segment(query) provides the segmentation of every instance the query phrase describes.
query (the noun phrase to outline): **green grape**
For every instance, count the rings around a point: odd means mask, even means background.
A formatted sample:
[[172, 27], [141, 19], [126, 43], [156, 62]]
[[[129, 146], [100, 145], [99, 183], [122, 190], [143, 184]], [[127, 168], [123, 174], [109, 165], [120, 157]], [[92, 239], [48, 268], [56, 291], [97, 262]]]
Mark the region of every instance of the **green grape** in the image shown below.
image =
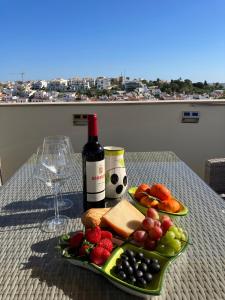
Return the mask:
[[174, 233], [176, 238], [179, 239], [181, 238], [181, 233], [180, 233], [178, 228], [174, 225], [170, 227], [169, 231]]
[[166, 243], [170, 243], [171, 240], [175, 239], [175, 233], [172, 231], [167, 231], [164, 237]]
[[167, 240], [166, 236], [163, 236], [160, 240], [158, 244], [167, 244]]
[[173, 239], [169, 244], [170, 247], [172, 248], [177, 252], [179, 252], [181, 248], [181, 242], [177, 239]]
[[175, 250], [172, 248], [167, 246], [167, 247], [164, 248], [163, 252], [160, 253], [163, 254], [167, 256], [174, 256], [175, 254]]
[[177, 227], [174, 225], [173, 225], [169, 228], [168, 232], [169, 231], [176, 233], [173, 231], [177, 231]]
[[184, 233], [182, 228], [181, 227], [177, 227], [179, 232], [182, 234], [183, 233]]
[[178, 230], [175, 234], [176, 239], [180, 240], [181, 238], [181, 234]]
[[163, 253], [164, 249], [165, 251], [166, 246], [163, 244], [159, 243], [156, 248], [155, 250], [161, 253]]
[[186, 241], [187, 239], [184, 233], [182, 233], [181, 236], [181, 238], [179, 238], [183, 241]]
[[156, 252], [157, 251], [162, 254], [166, 256], [174, 256], [175, 254], [175, 250], [171, 247], [167, 245], [163, 244], [162, 244], [161, 240], [160, 242], [156, 248]]

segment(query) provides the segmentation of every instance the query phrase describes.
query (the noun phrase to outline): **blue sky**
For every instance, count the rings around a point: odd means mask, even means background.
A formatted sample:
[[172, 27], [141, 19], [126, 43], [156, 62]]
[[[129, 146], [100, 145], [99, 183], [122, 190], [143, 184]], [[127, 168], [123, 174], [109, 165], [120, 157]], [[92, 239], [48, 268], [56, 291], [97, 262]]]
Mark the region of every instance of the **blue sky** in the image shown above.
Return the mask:
[[72, 76], [118, 76], [122, 73], [133, 78], [143, 77], [149, 79], [167, 79], [188, 78], [194, 81], [225, 82], [225, 0], [219, 0], [66, 0], [62, 1], [54, 0], [0, 0], [0, 80], [18, 80], [20, 76], [12, 73], [25, 72], [25, 79], [49, 79], [57, 77], [68, 78]]

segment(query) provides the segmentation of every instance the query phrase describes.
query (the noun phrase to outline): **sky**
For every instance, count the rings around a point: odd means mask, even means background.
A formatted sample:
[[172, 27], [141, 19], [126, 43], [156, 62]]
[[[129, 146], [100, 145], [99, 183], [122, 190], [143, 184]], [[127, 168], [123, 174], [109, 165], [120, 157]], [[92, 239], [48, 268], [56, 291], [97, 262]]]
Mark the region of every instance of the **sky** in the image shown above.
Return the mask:
[[225, 0], [66, 0], [62, 1], [54, 0], [0, 0], [0, 81], [17, 80], [21, 78], [19, 72], [25, 72], [24, 80], [51, 79], [58, 77], [68, 78], [72, 77], [101, 76], [117, 77], [123, 75], [133, 78], [144, 78], [150, 80], [162, 79], [167, 80], [180, 78], [194, 81], [225, 82]]

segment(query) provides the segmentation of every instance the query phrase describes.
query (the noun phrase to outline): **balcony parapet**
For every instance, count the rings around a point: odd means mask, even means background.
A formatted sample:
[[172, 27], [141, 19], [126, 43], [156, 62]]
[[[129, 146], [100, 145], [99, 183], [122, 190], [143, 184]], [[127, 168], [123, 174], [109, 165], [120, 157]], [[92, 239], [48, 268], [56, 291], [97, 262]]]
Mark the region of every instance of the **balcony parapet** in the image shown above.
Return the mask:
[[140, 101], [142, 100], [136, 101], [91, 101], [63, 102], [40, 102], [34, 103], [36, 102], [28, 103], [0, 103], [0, 107], [5, 106], [11, 106], [9, 107], [18, 106], [47, 106], [51, 105], [52, 106], [67, 106], [82, 105], [86, 106], [101, 105], [125, 105], [123, 104], [132, 105], [136, 105], [138, 104], [143, 105], [150, 104], [148, 105], [153, 105], [158, 104], [156, 105], [171, 104], [178, 104], [205, 105], [225, 105], [225, 99], [203, 99], [199, 100], [146, 100]]

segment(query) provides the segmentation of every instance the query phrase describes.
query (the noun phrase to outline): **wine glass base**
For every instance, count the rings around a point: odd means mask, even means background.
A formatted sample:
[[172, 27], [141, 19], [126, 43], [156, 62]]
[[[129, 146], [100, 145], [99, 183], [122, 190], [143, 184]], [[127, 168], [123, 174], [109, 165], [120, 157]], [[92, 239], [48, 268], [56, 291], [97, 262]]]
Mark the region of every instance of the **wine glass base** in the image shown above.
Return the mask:
[[51, 217], [43, 221], [41, 225], [41, 230], [45, 232], [51, 233], [55, 232], [59, 233], [62, 232], [66, 232], [66, 230], [68, 223], [70, 219], [69, 217], [63, 215], [59, 215], [59, 217], [58, 218], [54, 217]]

